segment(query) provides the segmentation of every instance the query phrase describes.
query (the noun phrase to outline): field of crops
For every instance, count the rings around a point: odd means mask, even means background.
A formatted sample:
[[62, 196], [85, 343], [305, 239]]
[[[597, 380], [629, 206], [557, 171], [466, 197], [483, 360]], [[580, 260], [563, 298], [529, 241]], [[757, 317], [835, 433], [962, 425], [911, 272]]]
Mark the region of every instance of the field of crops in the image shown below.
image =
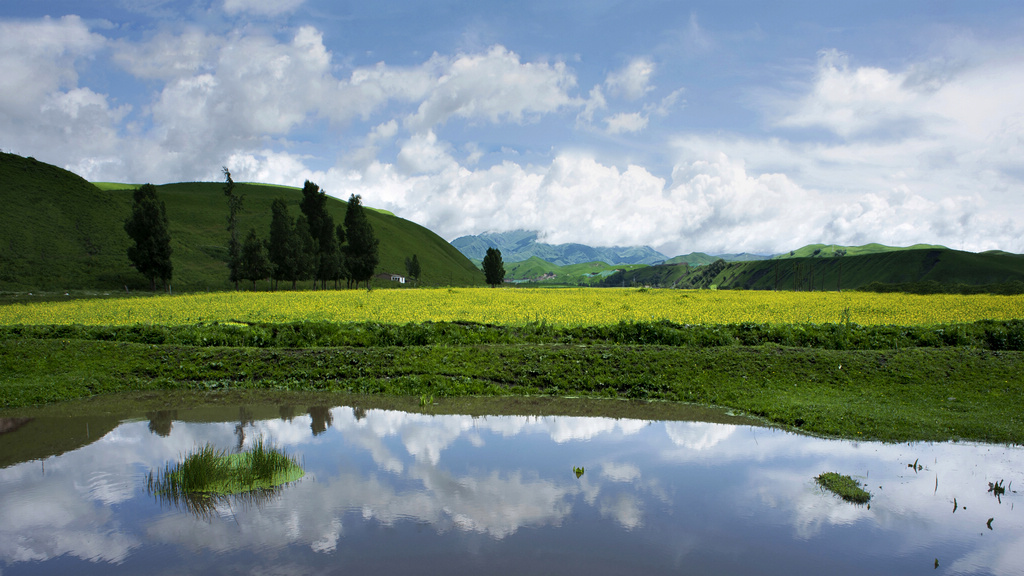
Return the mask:
[[503, 325], [523, 325], [540, 321], [553, 326], [581, 326], [665, 320], [681, 324], [722, 324], [748, 322], [776, 324], [850, 322], [862, 325], [926, 325], [1024, 318], [1024, 296], [966, 295], [921, 295], [836, 292], [705, 291], [613, 289], [519, 289], [457, 288], [443, 289], [251, 293], [241, 292], [24, 304], [0, 305], [0, 325], [129, 325], [140, 324], [187, 325], [209, 322], [244, 322], [277, 323], [302, 321], [406, 323], [415, 322], [467, 321]]

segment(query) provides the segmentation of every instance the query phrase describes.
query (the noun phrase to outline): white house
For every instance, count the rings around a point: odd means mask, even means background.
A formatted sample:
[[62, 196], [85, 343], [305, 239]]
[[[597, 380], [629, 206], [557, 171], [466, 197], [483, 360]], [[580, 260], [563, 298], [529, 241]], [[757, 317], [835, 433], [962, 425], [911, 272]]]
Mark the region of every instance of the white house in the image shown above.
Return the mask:
[[375, 278], [379, 280], [388, 281], [398, 282], [402, 284], [406, 284], [406, 277], [396, 274], [382, 274], [384, 273], [375, 275]]

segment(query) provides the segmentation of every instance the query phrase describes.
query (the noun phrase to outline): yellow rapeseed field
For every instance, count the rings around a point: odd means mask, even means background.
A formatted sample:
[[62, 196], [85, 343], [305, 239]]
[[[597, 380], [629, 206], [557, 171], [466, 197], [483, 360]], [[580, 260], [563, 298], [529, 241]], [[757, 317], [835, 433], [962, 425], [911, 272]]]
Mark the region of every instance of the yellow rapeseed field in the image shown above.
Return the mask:
[[1024, 296], [966, 295], [920, 295], [830, 292], [713, 291], [610, 289], [441, 288], [435, 289], [321, 291], [257, 293], [240, 292], [8, 305], [0, 307], [0, 325], [42, 325], [49, 324], [124, 325], [143, 324], [186, 325], [204, 322], [247, 322], [276, 323], [304, 321], [405, 323], [431, 321], [463, 321], [507, 325], [522, 325], [538, 321], [557, 326], [604, 325], [626, 322], [665, 320], [683, 324], [719, 324], [748, 322], [782, 324], [842, 322], [846, 310], [852, 322], [863, 325], [920, 325], [1024, 318]]

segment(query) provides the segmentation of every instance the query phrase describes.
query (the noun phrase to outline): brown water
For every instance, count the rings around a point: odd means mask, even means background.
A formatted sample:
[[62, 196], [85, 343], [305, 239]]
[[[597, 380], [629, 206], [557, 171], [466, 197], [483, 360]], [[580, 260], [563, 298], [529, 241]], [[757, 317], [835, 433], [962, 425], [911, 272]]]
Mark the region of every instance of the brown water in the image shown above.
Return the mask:
[[[974, 444], [887, 444], [826, 440], [746, 425], [597, 418], [502, 416], [440, 416], [346, 407], [239, 406], [149, 413], [148, 420], [101, 423], [85, 419], [33, 420], [0, 435], [0, 574], [315, 574], [390, 573], [586, 574], [1024, 574], [1024, 511], [1015, 510], [1024, 482], [1024, 449]], [[234, 498], [215, 503], [203, 514], [160, 501], [147, 492], [145, 476], [207, 441], [229, 452], [248, 445], [260, 434], [299, 458], [307, 472], [302, 480], [259, 498]], [[814, 476], [834, 470], [862, 481], [873, 495], [868, 507], [849, 504], [817, 487]], [[998, 498], [988, 491], [988, 483], [1003, 481], [1007, 492]]]

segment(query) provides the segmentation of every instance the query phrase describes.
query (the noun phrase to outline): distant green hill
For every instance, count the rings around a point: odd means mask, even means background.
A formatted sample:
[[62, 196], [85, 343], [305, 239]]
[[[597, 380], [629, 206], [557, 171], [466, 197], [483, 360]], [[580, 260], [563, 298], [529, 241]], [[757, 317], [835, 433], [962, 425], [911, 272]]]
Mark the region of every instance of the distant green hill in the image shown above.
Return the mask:
[[694, 252], [684, 255], [676, 256], [661, 263], [664, 264], [685, 264], [691, 266], [698, 266], [710, 264], [720, 259], [727, 262], [765, 260], [772, 258], [772, 256], [746, 253], [726, 254], [711, 255], [701, 252]]
[[505, 262], [504, 265], [506, 273], [506, 278], [510, 278], [518, 280], [525, 280], [538, 278], [548, 274], [556, 274], [561, 270], [561, 266], [546, 261], [536, 256], [520, 262]]
[[799, 257], [795, 256], [782, 259], [728, 263], [722, 260], [704, 266], [668, 265], [652, 266], [613, 275], [604, 281], [605, 286], [634, 285], [687, 288], [811, 290], [845, 290], [861, 288], [873, 283], [894, 284], [926, 283], [975, 286], [1024, 282], [1024, 255], [993, 251], [978, 254], [939, 247], [883, 250], [854, 255]]
[[665, 261], [663, 264], [668, 265], [674, 265], [685, 264], [691, 266], [700, 266], [709, 264], [721, 258], [707, 254], [702, 252], [693, 252], [688, 254], [676, 256]]
[[773, 256], [777, 259], [814, 257], [819, 258], [833, 257], [837, 255], [853, 256], [857, 255], [876, 254], [908, 250], [935, 249], [944, 250], [948, 249], [942, 245], [917, 244], [907, 247], [898, 247], [888, 246], [876, 243], [871, 243], [859, 246], [846, 246], [831, 244], [811, 244], [795, 250]]
[[544, 285], [596, 285], [618, 270], [628, 270], [646, 267], [638, 264], [610, 265], [604, 262], [591, 262], [561, 266], [545, 261], [539, 257], [535, 256], [527, 260], [519, 262], [505, 262], [506, 277], [518, 282], [529, 282]]
[[[0, 153], [0, 268], [0, 290], [146, 289], [148, 283], [130, 267], [126, 254], [129, 240], [122, 227], [131, 207], [131, 192], [114, 183], [102, 183], [102, 189], [63, 169], [28, 158]], [[182, 183], [157, 186], [157, 194], [166, 204], [172, 240], [175, 292], [231, 289], [227, 277], [227, 209], [222, 183]], [[422, 268], [421, 285], [483, 285], [483, 274], [456, 249], [428, 229], [379, 210], [370, 210], [367, 215], [380, 242], [380, 262], [377, 272], [405, 275], [404, 259], [416, 254]], [[298, 217], [301, 192], [298, 188], [253, 184], [236, 184], [236, 194], [245, 194], [244, 210], [239, 219], [239, 230], [244, 234], [253, 226], [261, 236], [268, 236], [272, 201], [279, 197], [288, 201], [290, 214]], [[344, 221], [346, 203], [329, 197], [328, 209], [338, 224]]]

